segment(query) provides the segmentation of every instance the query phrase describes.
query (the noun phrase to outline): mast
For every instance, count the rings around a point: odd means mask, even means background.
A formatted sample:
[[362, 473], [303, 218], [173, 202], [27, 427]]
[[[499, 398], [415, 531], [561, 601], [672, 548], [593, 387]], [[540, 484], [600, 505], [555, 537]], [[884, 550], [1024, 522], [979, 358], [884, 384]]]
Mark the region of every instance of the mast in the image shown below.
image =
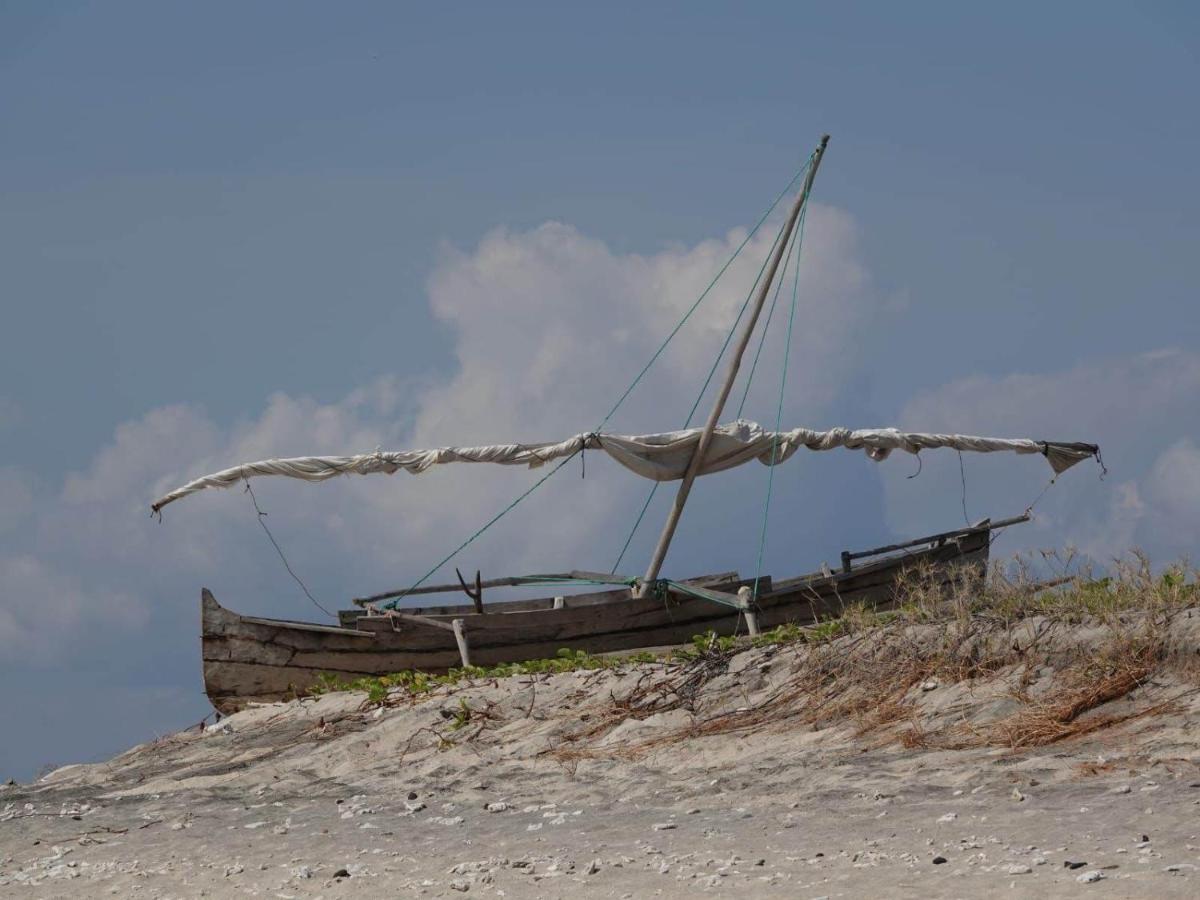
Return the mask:
[[829, 140], [829, 135], [823, 135], [815, 152], [802, 188], [789, 213], [782, 239], [775, 248], [764, 279], [755, 298], [750, 317], [734, 349], [725, 378], [678, 491], [642, 583], [641, 590], [657, 579], [693, 484], [706, 455], [713, 434], [739, 371], [742, 358], [755, 329], [785, 249], [791, 238], [800, 214], [806, 203], [818, 168]]

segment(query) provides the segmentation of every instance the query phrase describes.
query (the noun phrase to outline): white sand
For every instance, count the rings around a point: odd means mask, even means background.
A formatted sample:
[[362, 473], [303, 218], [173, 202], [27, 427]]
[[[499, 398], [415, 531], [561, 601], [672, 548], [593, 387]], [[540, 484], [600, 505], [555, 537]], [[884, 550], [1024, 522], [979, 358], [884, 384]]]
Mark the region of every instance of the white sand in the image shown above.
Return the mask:
[[[1014, 667], [971, 682], [915, 686], [910, 717], [865, 730], [862, 718], [818, 728], [800, 722], [708, 737], [678, 738], [631, 755], [631, 747], [726, 712], [757, 706], [790, 681], [806, 652], [796, 646], [740, 653], [684, 707], [624, 723], [573, 745], [563, 737], [600, 721], [613, 700], [645, 685], [678, 680], [679, 671], [654, 666], [478, 683], [376, 711], [351, 692], [248, 710], [203, 733], [192, 731], [136, 748], [104, 764], [63, 768], [32, 785], [0, 788], [0, 896], [235, 897], [689, 897], [699, 895], [759, 897], [1200, 897], [1200, 699], [1184, 665], [1087, 715], [1127, 716], [1172, 701], [1158, 711], [1038, 748], [907, 749], [901, 736], [950, 725], [966, 736], [1014, 712]], [[1195, 635], [1184, 628], [1175, 657], [1195, 654]], [[571, 761], [546, 751], [582, 746], [591, 756]], [[1030, 689], [1048, 691], [1054, 667], [1045, 666]], [[462, 727], [452, 727], [464, 701], [474, 714]]]

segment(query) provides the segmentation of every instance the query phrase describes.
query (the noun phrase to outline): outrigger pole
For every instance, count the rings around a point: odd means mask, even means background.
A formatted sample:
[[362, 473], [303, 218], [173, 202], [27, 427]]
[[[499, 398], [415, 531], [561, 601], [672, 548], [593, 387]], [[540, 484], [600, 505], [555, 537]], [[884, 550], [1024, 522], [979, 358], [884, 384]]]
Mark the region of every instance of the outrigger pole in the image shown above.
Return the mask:
[[829, 140], [829, 135], [823, 135], [814, 153], [802, 188], [790, 211], [782, 238], [774, 249], [765, 278], [761, 284], [753, 305], [750, 317], [736, 345], [723, 383], [682, 481], [639, 590], [641, 596], [657, 579], [693, 484], [706, 455], [713, 434], [738, 374], [742, 358], [755, 329], [786, 247], [789, 243], [799, 217], [807, 202], [816, 173]]

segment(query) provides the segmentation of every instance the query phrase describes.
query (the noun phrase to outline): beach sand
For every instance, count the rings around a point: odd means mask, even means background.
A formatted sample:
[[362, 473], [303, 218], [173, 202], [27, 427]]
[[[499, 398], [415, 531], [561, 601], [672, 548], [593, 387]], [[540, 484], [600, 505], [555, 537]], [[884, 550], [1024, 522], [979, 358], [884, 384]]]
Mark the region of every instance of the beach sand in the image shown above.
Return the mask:
[[[1172, 630], [1169, 659], [1132, 690], [1081, 712], [1054, 741], [1029, 738], [1030, 711], [1055, 690], [1098, 632], [1077, 625], [1020, 661], [966, 679], [928, 678], [903, 687], [899, 704], [886, 690], [821, 714], [829, 695], [795, 696], [796, 679], [811, 675], [813, 651], [802, 644], [748, 649], [699, 662], [484, 680], [441, 687], [418, 699], [398, 691], [381, 707], [352, 691], [249, 709], [216, 723], [137, 747], [105, 763], [62, 768], [33, 784], [0, 787], [0, 895], [19, 897], [481, 897], [614, 898], [722, 896], [781, 898], [1094, 896], [1164, 898], [1200, 896], [1200, 703], [1193, 674], [1200, 615], [1189, 611]], [[999, 636], [1018, 643], [1038, 625], [1026, 623]], [[854, 652], [833, 641], [826, 660]]]

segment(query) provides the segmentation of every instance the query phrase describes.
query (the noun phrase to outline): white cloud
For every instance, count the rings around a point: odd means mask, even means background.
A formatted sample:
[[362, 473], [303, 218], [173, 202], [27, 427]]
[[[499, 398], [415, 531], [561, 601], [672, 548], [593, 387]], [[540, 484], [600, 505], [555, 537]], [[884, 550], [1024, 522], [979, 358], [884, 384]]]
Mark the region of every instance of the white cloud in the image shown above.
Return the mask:
[[[1016, 529], [996, 549], [1060, 546], [1069, 542], [1101, 562], [1140, 546], [1163, 563], [1186, 551], [1197, 535], [1196, 498], [1200, 480], [1195, 441], [1200, 434], [1200, 354], [1179, 350], [1162, 351], [1088, 363], [1061, 372], [961, 379], [917, 396], [904, 407], [900, 425], [911, 428], [1099, 442], [1110, 475], [1098, 482], [1095, 467], [1086, 464], [1066, 472], [1037, 505], [1037, 524]], [[889, 522], [900, 532], [921, 531], [957, 512], [961, 496], [960, 474], [955, 454], [928, 454], [921, 477], [907, 481], [900, 466], [883, 470]], [[1019, 514], [1041, 491], [1051, 474], [1047, 466], [1029, 458], [982, 457], [964, 454], [968, 507], [971, 517]]]
[[[314, 612], [284, 573], [241, 490], [203, 492], [167, 509], [163, 525], [148, 517], [149, 500], [195, 475], [259, 457], [559, 437], [594, 427], [744, 233], [644, 255], [621, 254], [565, 225], [553, 223], [525, 232], [494, 230], [471, 251], [447, 249], [429, 281], [430, 308], [452, 333], [456, 367], [448, 378], [383, 377], [330, 404], [282, 393], [265, 398], [261, 413], [226, 426], [193, 405], [165, 406], [116, 427], [112, 441], [52, 489], [11, 468], [0, 471], [0, 664], [18, 672], [32, 665], [88, 667], [140, 684], [164, 651], [193, 654], [198, 588], [205, 584], [237, 610], [300, 617]], [[1039, 522], [1003, 539], [999, 552], [1074, 542], [1101, 559], [1139, 544], [1164, 561], [1193, 548], [1200, 509], [1200, 354], [1164, 351], [1048, 373], [960, 379], [913, 398], [895, 423], [903, 427], [1099, 441], [1112, 474], [1102, 483], [1088, 464], [1068, 472], [1038, 506]], [[254, 489], [294, 567], [328, 606], [342, 606], [350, 595], [405, 585], [540, 477], [542, 472], [457, 465], [414, 476], [345, 478], [314, 486], [280, 479], [257, 479]], [[922, 476], [910, 481], [911, 462], [898, 455], [877, 469], [858, 454], [803, 455], [778, 472], [768, 564], [790, 572], [836, 549], [816, 543], [888, 537], [873, 530], [880, 511], [895, 535], [941, 530], [961, 518], [957, 457], [928, 453]], [[784, 421], [828, 425], [843, 386], [861, 376], [863, 338], [904, 304], [874, 295], [859, 259], [854, 224], [845, 212], [814, 206], [809, 225]], [[575, 461], [455, 562], [495, 574], [571, 566], [607, 568], [644, 496], [645, 485], [596, 454], [583, 481]], [[768, 246], [760, 235], [608, 427], [631, 432], [679, 427]], [[694, 495], [671, 562], [681, 566], [754, 565], [763, 474], [749, 467], [706, 482]], [[1050, 469], [1037, 458], [966, 456], [970, 515], [1018, 513], [1045, 485]], [[772, 422], [784, 321], [774, 323], [746, 413]], [[647, 546], [661, 521], [661, 509], [649, 517], [638, 540]], [[623, 570], [637, 572], [648, 549], [635, 547]]]
[[35, 665], [46, 664], [60, 655], [63, 645], [82, 633], [98, 629], [115, 630], [137, 629], [148, 619], [145, 607], [132, 595], [99, 587], [86, 578], [55, 571], [33, 556], [18, 554], [0, 557], [0, 651], [0, 662], [10, 660]]
[[[10, 549], [0, 556], [0, 658], [24, 658], [32, 638], [32, 609], [54, 607], [55, 644], [38, 647], [49, 658], [145, 623], [148, 609], [191, 619], [198, 586], [211, 586], [235, 608], [300, 615], [302, 603], [257, 526], [249, 500], [237, 490], [201, 493], [167, 509], [163, 525], [150, 520], [147, 501], [194, 475], [264, 456], [561, 437], [593, 427], [745, 233], [645, 255], [621, 254], [565, 225], [551, 223], [527, 232], [493, 230], [470, 253], [447, 248], [429, 282], [430, 307], [452, 332], [457, 366], [448, 379], [384, 377], [331, 404], [281, 393], [267, 398], [262, 413], [224, 428], [192, 405], [165, 406], [118, 427], [111, 442], [53, 492], [34, 492], [21, 472], [0, 472], [0, 498], [7, 498]], [[1070, 471], [1038, 506], [1039, 520], [997, 548], [1074, 543], [1101, 559], [1139, 544], [1161, 556], [1183, 553], [1195, 532], [1200, 463], [1194, 410], [1200, 393], [1200, 355], [1164, 351], [1049, 373], [961, 379], [913, 398], [896, 424], [909, 428], [1099, 441], [1113, 474], [1102, 483], [1088, 465]], [[460, 466], [416, 476], [348, 478], [318, 485], [259, 478], [254, 489], [293, 565], [328, 605], [415, 578], [544, 473]], [[848, 215], [816, 206], [809, 221], [785, 422], [825, 422], [840, 386], [857, 376], [856, 331], [886, 313], [889, 301], [872, 296]], [[572, 465], [462, 555], [461, 564], [495, 574], [564, 566], [608, 566], [647, 487], [600, 458], [589, 461], [586, 481]], [[608, 427], [622, 432], [679, 427], [767, 249], [769, 238], [760, 235]], [[957, 458], [930, 452], [921, 477], [910, 481], [902, 456], [880, 467], [888, 523], [897, 535], [939, 530], [961, 517]], [[1045, 485], [1050, 470], [1036, 458], [966, 457], [971, 517], [1018, 513]], [[783, 319], [772, 329], [747, 415], [771, 421]], [[745, 486], [735, 473], [701, 493], [722, 496], [707, 512], [723, 516]], [[844, 508], [817, 509], [804, 487], [794, 493], [808, 516], [847, 516]], [[820, 467], [792, 464], [802, 480], [840, 469], [836, 460], [822, 458]], [[737, 538], [750, 558], [758, 531]], [[652, 515], [644, 540], [651, 540], [660, 519]]]
[[30, 522], [34, 508], [34, 493], [32, 477], [18, 468], [9, 466], [0, 466], [0, 536], [25, 525]]
[[[429, 281], [430, 309], [452, 330], [457, 367], [447, 380], [382, 378], [331, 404], [281, 393], [269, 397], [260, 415], [224, 428], [199, 409], [185, 404], [163, 407], [117, 427], [112, 441], [41, 503], [28, 531], [37, 537], [0, 558], [0, 658], [25, 654], [35, 610], [53, 593], [57, 652], [64, 654], [101, 631], [137, 628], [154, 603], [194, 616], [191, 599], [202, 583], [220, 590], [233, 606], [298, 615], [298, 600], [240, 491], [206, 492], [167, 508], [162, 526], [148, 517], [149, 500], [195, 475], [265, 456], [360, 452], [376, 448], [556, 439], [594, 427], [746, 233], [739, 230], [692, 247], [672, 246], [652, 255], [621, 254], [565, 225], [551, 222], [527, 232], [495, 229], [470, 253], [447, 248]], [[347, 478], [319, 485], [259, 478], [254, 489], [294, 567], [330, 605], [414, 578], [544, 473], [479, 467], [450, 467], [418, 476]], [[572, 466], [473, 547], [461, 563], [494, 572], [606, 563], [647, 486], [595, 456], [583, 481]], [[855, 360], [843, 350], [872, 305], [850, 216], [828, 207], [813, 207], [807, 231], [788, 411], [789, 422], [822, 413]], [[620, 431], [664, 430], [679, 427], [771, 243], [764, 228], [607, 428]], [[772, 329], [747, 415], [773, 416], [783, 318]]]
[[1146, 529], [1155, 544], [1179, 556], [1191, 554], [1194, 562], [1200, 545], [1200, 450], [1194, 438], [1184, 438], [1167, 448], [1156, 460], [1144, 480], [1143, 492], [1153, 517], [1144, 519]]

